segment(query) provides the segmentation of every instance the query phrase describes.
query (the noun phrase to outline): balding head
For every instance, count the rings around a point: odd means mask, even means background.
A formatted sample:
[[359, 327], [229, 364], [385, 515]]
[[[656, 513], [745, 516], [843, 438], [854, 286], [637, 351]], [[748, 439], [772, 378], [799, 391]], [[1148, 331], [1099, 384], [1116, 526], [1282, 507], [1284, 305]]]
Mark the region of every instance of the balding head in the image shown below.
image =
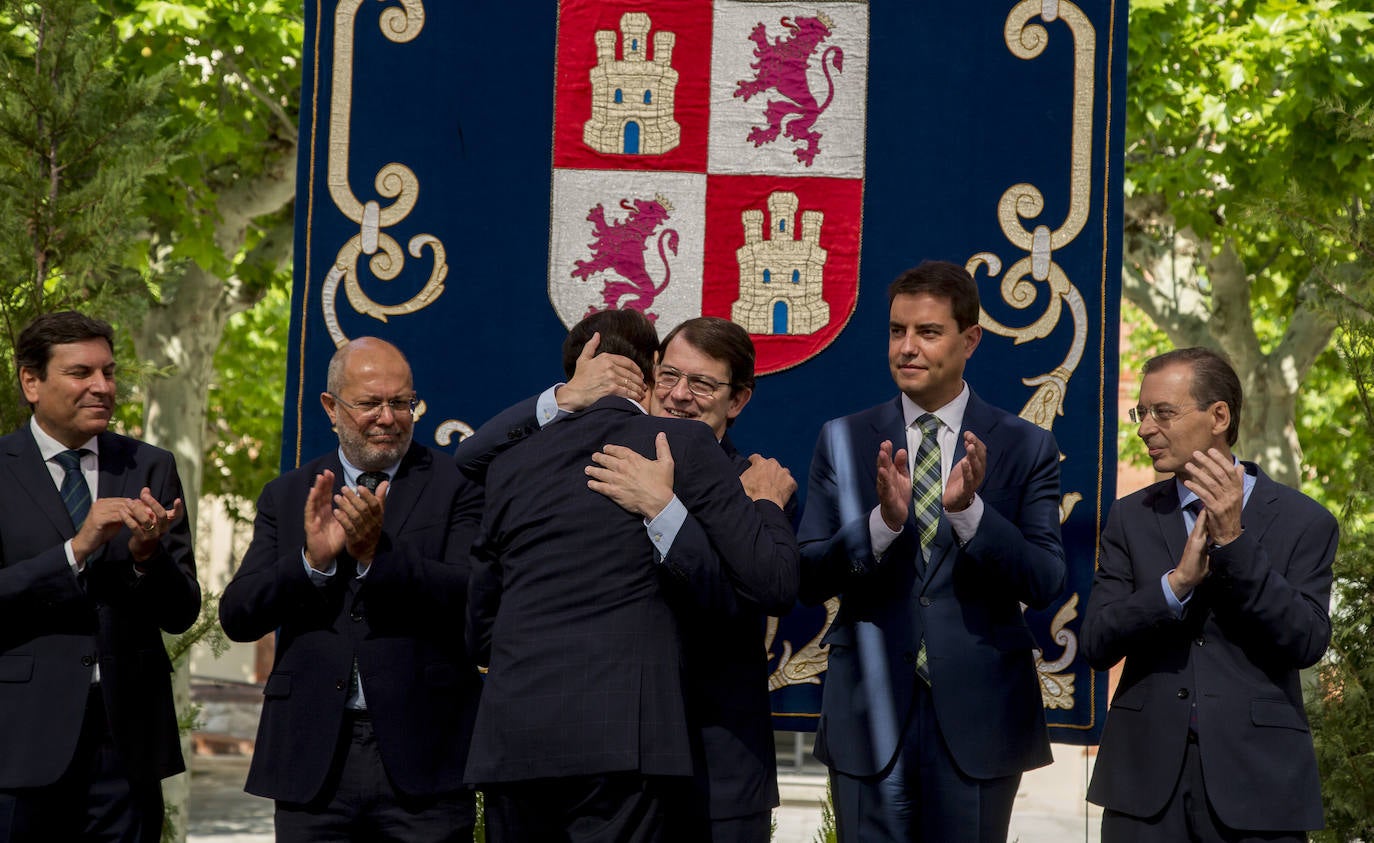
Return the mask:
[[352, 341], [337, 350], [330, 361], [327, 372], [327, 391], [321, 395], [321, 402], [337, 433], [346, 459], [364, 471], [383, 470], [399, 461], [409, 447], [413, 431], [413, 415], [408, 403], [415, 397], [412, 374], [405, 356], [394, 345], [374, 337], [362, 337]]

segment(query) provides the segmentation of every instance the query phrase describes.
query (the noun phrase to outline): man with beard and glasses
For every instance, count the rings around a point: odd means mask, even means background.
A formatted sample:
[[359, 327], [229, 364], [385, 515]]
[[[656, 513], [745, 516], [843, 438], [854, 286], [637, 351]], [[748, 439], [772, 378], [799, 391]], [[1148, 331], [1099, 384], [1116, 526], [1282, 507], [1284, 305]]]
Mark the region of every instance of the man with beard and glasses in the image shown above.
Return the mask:
[[113, 335], [110, 325], [73, 311], [41, 315], [22, 331], [14, 347], [20, 388], [33, 413], [29, 423], [0, 440], [0, 472], [7, 495], [0, 512], [0, 841], [11, 843], [117, 841], [152, 843], [160, 838], [164, 813], [159, 780], [184, 770], [171, 688], [171, 668], [160, 633], [180, 633], [190, 627], [200, 611], [200, 596], [178, 474], [171, 453], [108, 431], [116, 398]]
[[222, 625], [231, 639], [250, 642], [276, 630], [276, 659], [266, 684], [259, 733], [245, 790], [276, 800], [275, 823], [278, 841], [363, 840], [403, 843], [472, 840], [475, 796], [461, 782], [481, 680], [467, 656], [462, 631], [470, 548], [481, 513], [481, 489], [463, 478], [449, 458], [411, 441], [416, 397], [409, 365], [397, 347], [375, 338], [359, 338], [340, 348], [331, 359], [321, 402], [337, 433], [340, 447], [267, 484], [259, 500], [253, 540], [219, 607]]

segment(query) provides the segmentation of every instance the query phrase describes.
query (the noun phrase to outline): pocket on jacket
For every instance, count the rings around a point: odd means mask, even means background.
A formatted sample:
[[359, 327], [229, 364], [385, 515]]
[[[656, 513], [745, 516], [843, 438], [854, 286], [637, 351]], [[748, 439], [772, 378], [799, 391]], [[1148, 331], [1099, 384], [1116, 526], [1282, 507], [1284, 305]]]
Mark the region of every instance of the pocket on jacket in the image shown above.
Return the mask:
[[272, 673], [269, 677], [264, 687], [263, 694], [265, 698], [285, 698], [290, 696], [291, 692], [291, 675], [282, 673]]
[[1142, 710], [1146, 697], [1146, 687], [1138, 683], [1129, 687], [1119, 687], [1110, 704], [1111, 709], [1122, 709], [1136, 711]]
[[1272, 700], [1259, 699], [1251, 701], [1251, 713], [1252, 723], [1257, 726], [1287, 728], [1302, 731], [1308, 731], [1308, 727], [1302, 716], [1294, 706], [1286, 700]]
[[821, 642], [823, 646], [836, 645], [841, 647], [854, 646], [855, 635], [853, 627], [849, 624], [832, 624], [830, 628], [826, 633]]
[[7, 655], [0, 657], [0, 682], [26, 682], [31, 679], [33, 670], [33, 655]]

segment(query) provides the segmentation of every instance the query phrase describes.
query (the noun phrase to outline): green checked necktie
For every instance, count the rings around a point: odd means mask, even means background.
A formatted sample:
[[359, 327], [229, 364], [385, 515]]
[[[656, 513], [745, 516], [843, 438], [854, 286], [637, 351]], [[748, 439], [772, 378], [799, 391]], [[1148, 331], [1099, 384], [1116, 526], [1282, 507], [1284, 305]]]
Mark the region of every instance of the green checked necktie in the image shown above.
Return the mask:
[[[940, 421], [931, 414], [925, 413], [916, 420], [922, 432], [922, 440], [917, 448], [912, 473], [913, 507], [920, 547], [920, 554], [916, 563], [918, 572], [923, 574], [931, 559], [931, 551], [936, 534], [942, 509], [941, 457], [937, 436]], [[916, 673], [927, 685], [931, 684], [926, 646], [922, 638], [916, 658]]]
[[83, 455], [90, 452], [86, 449], [62, 451], [52, 458], [64, 469], [64, 476], [60, 488], [61, 497], [70, 515], [74, 528], [79, 531], [89, 511], [91, 503], [90, 491], [82, 472], [80, 462]]

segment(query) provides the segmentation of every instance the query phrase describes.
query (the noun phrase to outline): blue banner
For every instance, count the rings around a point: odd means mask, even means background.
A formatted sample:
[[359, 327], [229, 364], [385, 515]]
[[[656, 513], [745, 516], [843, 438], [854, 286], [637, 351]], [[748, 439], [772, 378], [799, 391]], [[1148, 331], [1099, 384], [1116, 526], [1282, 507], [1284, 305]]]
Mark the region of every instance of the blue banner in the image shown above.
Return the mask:
[[[732, 435], [741, 450], [777, 457], [803, 482], [820, 424], [895, 396], [886, 363], [887, 283], [927, 257], [968, 265], [982, 292], [984, 337], [966, 377], [982, 397], [1054, 431], [1063, 453], [1061, 508], [1072, 590], [1047, 611], [1028, 613], [1043, 649], [1039, 665], [1052, 737], [1067, 743], [1095, 743], [1105, 714], [1105, 682], [1077, 657], [1077, 633], [1097, 555], [1097, 534], [1115, 489], [1117, 380], [1126, 4], [1115, 0], [981, 3], [719, 0], [574, 0], [508, 3], [308, 1], [297, 208], [297, 244], [283, 467], [292, 468], [336, 444], [318, 400], [329, 355], [349, 338], [375, 334], [400, 346], [411, 360], [422, 405], [416, 440], [446, 450], [496, 412], [560, 379], [559, 348], [568, 327], [592, 309], [633, 306], [653, 318], [661, 333], [692, 315], [727, 316], [748, 329], [758, 346], [761, 380]], [[818, 641], [834, 605], [800, 610], [769, 627], [778, 728], [813, 729], [826, 656]]]

